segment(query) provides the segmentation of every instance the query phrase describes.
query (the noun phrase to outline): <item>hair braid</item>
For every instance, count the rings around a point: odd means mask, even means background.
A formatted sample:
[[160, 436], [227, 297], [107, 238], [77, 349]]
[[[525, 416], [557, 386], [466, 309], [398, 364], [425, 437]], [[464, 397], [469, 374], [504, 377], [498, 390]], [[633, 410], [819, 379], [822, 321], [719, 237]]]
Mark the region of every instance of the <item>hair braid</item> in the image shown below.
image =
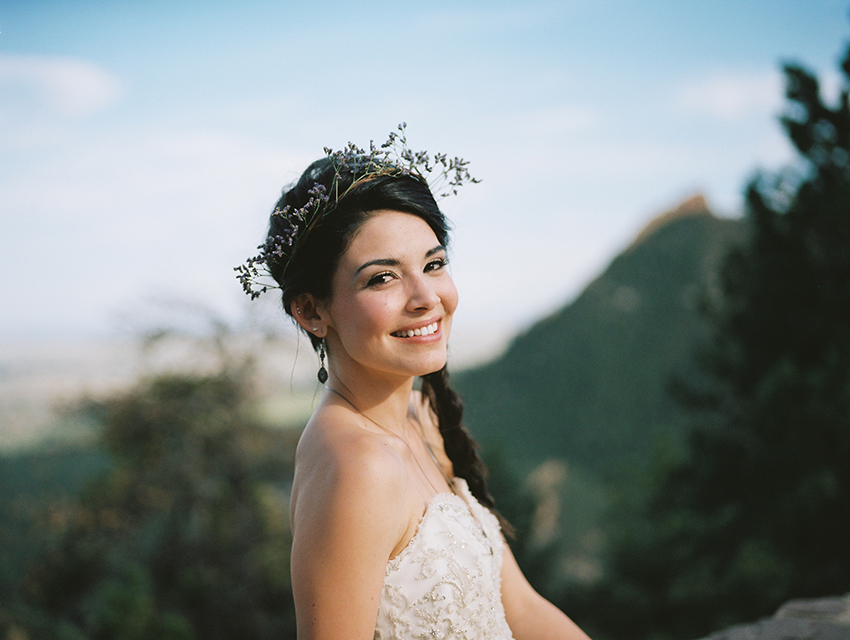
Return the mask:
[[446, 453], [452, 463], [455, 475], [465, 479], [473, 496], [484, 506], [494, 513], [499, 519], [503, 532], [509, 536], [513, 536], [513, 528], [495, 508], [494, 501], [486, 486], [486, 468], [479, 454], [479, 447], [462, 421], [463, 405], [460, 396], [450, 387], [448, 370], [445, 366], [438, 371], [423, 376], [422, 390], [436, 414]]

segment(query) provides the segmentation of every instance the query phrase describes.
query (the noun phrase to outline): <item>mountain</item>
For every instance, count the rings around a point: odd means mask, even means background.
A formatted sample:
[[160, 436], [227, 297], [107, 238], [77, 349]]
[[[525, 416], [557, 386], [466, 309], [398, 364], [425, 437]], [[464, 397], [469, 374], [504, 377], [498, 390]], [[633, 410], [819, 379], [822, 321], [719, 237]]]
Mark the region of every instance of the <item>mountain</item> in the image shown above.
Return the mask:
[[454, 381], [465, 402], [467, 424], [484, 447], [507, 451], [516, 462], [532, 464], [547, 458], [563, 458], [604, 478], [642, 469], [660, 450], [677, 451], [689, 419], [667, 392], [673, 374], [686, 376], [695, 347], [708, 336], [708, 328], [697, 309], [700, 293], [710, 285], [716, 266], [730, 244], [743, 236], [743, 222], [715, 217], [700, 194], [653, 220], [577, 299], [516, 337], [502, 356], [484, 365], [457, 373]]

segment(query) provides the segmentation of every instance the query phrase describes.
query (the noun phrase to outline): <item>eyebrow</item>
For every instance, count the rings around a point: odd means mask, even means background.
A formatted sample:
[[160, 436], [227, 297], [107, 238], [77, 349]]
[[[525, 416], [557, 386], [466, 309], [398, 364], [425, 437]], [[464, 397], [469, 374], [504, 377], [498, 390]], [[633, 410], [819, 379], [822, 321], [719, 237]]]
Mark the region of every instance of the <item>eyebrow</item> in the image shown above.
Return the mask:
[[[365, 269], [371, 266], [397, 266], [401, 263], [398, 259], [388, 258], [382, 258], [369, 261], [360, 266], [355, 272], [355, 276]], [[425, 257], [427, 258], [433, 256], [433, 255], [442, 251], [446, 251], [446, 247], [443, 245], [438, 245], [426, 252]]]

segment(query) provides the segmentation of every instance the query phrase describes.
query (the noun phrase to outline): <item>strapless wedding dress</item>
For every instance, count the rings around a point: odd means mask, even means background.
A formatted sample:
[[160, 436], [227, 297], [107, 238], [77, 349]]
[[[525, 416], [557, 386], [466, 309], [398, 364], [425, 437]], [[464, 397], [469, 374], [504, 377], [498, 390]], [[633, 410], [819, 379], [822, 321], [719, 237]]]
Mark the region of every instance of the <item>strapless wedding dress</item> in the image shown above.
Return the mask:
[[456, 478], [453, 485], [457, 494], [443, 493], [435, 495], [429, 503], [414, 536], [402, 552], [388, 563], [374, 638], [378, 640], [450, 639], [469, 640], [512, 640], [501, 599], [500, 578], [504, 543], [496, 517], [476, 501], [463, 478]]

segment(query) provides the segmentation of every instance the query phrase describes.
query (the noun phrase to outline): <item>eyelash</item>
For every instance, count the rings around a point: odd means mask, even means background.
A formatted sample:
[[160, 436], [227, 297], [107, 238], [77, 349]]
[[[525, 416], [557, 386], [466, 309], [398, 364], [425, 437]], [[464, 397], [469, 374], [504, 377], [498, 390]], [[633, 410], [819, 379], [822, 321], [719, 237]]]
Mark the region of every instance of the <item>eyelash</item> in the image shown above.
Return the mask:
[[[428, 263], [425, 270], [435, 270], [443, 268], [447, 266], [449, 262], [448, 257], [443, 257], [434, 260]], [[432, 269], [428, 268], [434, 266], [436, 267]]]
[[369, 279], [367, 283], [367, 287], [371, 287], [376, 286], [383, 284], [387, 282], [389, 277], [394, 276], [393, 272], [382, 272], [373, 276]]
[[[388, 278], [396, 276], [392, 272], [387, 271], [376, 274], [370, 278], [367, 283], [367, 287], [377, 286], [388, 282]], [[436, 271], [445, 268], [449, 263], [447, 256], [430, 261], [426, 266], [425, 271], [427, 272]]]

